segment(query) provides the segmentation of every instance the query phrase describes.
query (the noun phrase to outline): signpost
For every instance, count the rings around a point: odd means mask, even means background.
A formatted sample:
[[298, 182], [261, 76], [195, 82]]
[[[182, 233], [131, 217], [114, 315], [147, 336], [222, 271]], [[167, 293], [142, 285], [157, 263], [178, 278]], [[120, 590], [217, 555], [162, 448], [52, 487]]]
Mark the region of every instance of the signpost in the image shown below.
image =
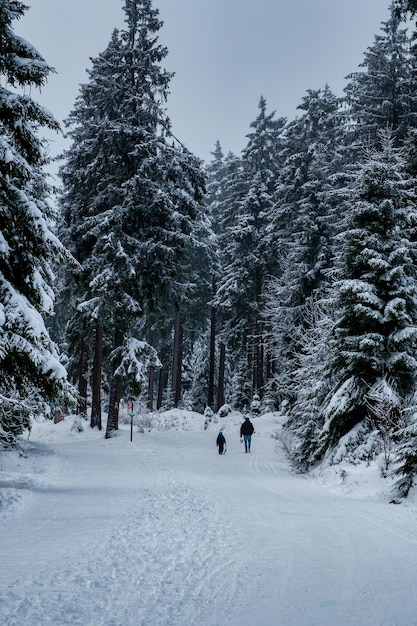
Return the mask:
[[131, 429], [130, 440], [132, 443], [133, 439], [133, 423], [134, 413], [133, 409], [134, 405], [133, 406], [133, 401], [132, 399], [130, 403], [128, 403], [128, 407], [130, 407], [130, 411]]

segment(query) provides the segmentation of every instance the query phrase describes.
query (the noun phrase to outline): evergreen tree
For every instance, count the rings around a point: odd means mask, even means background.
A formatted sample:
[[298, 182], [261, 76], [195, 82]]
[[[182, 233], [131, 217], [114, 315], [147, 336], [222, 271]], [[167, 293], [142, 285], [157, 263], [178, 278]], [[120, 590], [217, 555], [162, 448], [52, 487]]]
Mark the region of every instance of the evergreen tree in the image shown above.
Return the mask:
[[299, 108], [304, 113], [288, 125], [283, 165], [280, 172], [276, 188], [275, 204], [270, 212], [270, 224], [268, 236], [269, 247], [273, 250], [281, 274], [276, 273], [268, 287], [269, 317], [271, 323], [277, 369], [274, 384], [281, 399], [294, 400], [295, 387], [293, 377], [295, 372], [298, 352], [303, 347], [299, 345], [300, 331], [305, 324], [305, 308], [309, 306], [310, 299], [317, 302], [328, 285], [329, 271], [333, 264], [334, 252], [334, 238], [339, 218], [339, 190], [344, 185], [343, 162], [343, 132], [339, 112], [339, 101], [326, 86], [324, 90], [308, 90]]
[[222, 275], [216, 296], [216, 302], [223, 312], [225, 321], [224, 334], [233, 354], [241, 385], [240, 402], [249, 405], [255, 392], [262, 394], [265, 380], [265, 363], [264, 342], [265, 330], [262, 309], [262, 304], [267, 275], [271, 272], [272, 256], [266, 242], [267, 219], [271, 209], [278, 166], [278, 156], [282, 147], [285, 118], [274, 119], [275, 113], [267, 114], [265, 98], [261, 98], [259, 104], [259, 115], [251, 125], [252, 132], [248, 134], [248, 143], [242, 154], [241, 169], [238, 176], [234, 178], [228, 213], [232, 217], [226, 227], [220, 240], [222, 265]]
[[[213, 241], [213, 250], [218, 262], [215, 265], [212, 285], [211, 326], [210, 344], [211, 348], [209, 390], [208, 407], [214, 406], [214, 378], [217, 386], [216, 409], [218, 410], [225, 404], [226, 388], [231, 381], [226, 379], [226, 344], [228, 331], [227, 316], [226, 310], [217, 299], [217, 289], [223, 280], [222, 268], [227, 262], [227, 252], [228, 232], [235, 219], [236, 206], [243, 191], [244, 185], [241, 159], [232, 153], [224, 156], [219, 142], [217, 142], [213, 154], [213, 159], [206, 168], [207, 178], [207, 192], [205, 200], [214, 234]], [[214, 367], [218, 373], [215, 377]], [[218, 353], [218, 362], [216, 358]]]
[[405, 418], [406, 426], [396, 432], [399, 443], [395, 455], [396, 469], [395, 473], [398, 477], [394, 485], [394, 496], [407, 497], [409, 491], [414, 484], [417, 473], [417, 414], [415, 408], [417, 405], [416, 399], [414, 396], [410, 403], [412, 408], [407, 411]]
[[55, 261], [66, 256], [63, 247], [50, 229], [55, 215], [47, 201], [48, 188], [41, 168], [44, 163], [45, 146], [38, 135], [39, 127], [45, 127], [59, 131], [59, 127], [49, 112], [37, 104], [28, 93], [32, 87], [41, 87], [52, 70], [37, 51], [25, 40], [16, 35], [12, 29], [12, 23], [23, 15], [28, 7], [16, 0], [0, 0], [0, 35], [1, 39], [0, 70], [5, 84], [0, 90], [0, 369], [0, 439], [10, 443], [30, 424], [30, 416], [39, 412], [66, 390], [66, 373], [59, 361], [57, 350], [46, 328], [44, 318], [52, 313], [54, 299], [52, 266]]
[[346, 115], [352, 120], [351, 141], [355, 141], [356, 149], [361, 146], [374, 146], [378, 144], [378, 131], [390, 128], [393, 132], [397, 144], [405, 138], [409, 128], [415, 127], [417, 123], [417, 99], [414, 80], [415, 68], [415, 59], [410, 51], [410, 40], [406, 29], [401, 27], [401, 21], [395, 10], [395, 5], [390, 5], [390, 19], [381, 25], [382, 34], [375, 36], [374, 45], [369, 47], [360, 66], [362, 70], [349, 75], [345, 89]]
[[117, 429], [121, 381], [117, 373], [123, 345], [129, 345], [127, 338], [136, 320], [146, 312], [162, 305], [164, 300], [179, 298], [182, 290], [180, 275], [181, 260], [193, 234], [195, 222], [200, 218], [204, 182], [199, 161], [171, 137], [169, 120], [164, 109], [171, 75], [159, 66], [168, 51], [157, 43], [157, 33], [162, 24], [150, 0], [125, 0], [126, 28], [122, 32], [115, 31], [105, 52], [93, 61], [89, 83], [83, 86], [69, 121], [73, 143], [66, 155], [67, 163], [62, 170], [64, 186], [63, 204], [70, 238], [84, 275], [77, 285], [79, 305], [89, 317], [103, 323], [104, 333], [113, 333], [113, 344], [107, 436]]
[[414, 16], [417, 11], [417, 0], [396, 0], [395, 4], [398, 16], [399, 15], [406, 15], [407, 12], [411, 12], [409, 13]]
[[289, 414], [284, 426], [291, 434], [292, 445], [289, 446], [290, 458], [297, 468], [305, 471], [318, 460], [320, 447], [319, 442], [323, 424], [322, 417], [323, 407], [332, 388], [333, 378], [328, 371], [328, 356], [330, 341], [330, 333], [334, 322], [330, 301], [323, 298], [317, 302], [311, 300], [305, 305], [302, 325], [294, 328], [298, 350], [294, 358], [292, 381], [294, 401], [291, 407], [284, 405], [283, 409], [289, 409]]
[[215, 233], [219, 233], [221, 216], [223, 208], [225, 169], [225, 159], [221, 145], [219, 141], [217, 141], [213, 152], [211, 153], [213, 158], [206, 167], [207, 184], [206, 189], [205, 201], [211, 221], [212, 227]]
[[[339, 274], [340, 280], [336, 285], [338, 318], [333, 330], [332, 353], [332, 370], [337, 378], [334, 391], [329, 397], [323, 415], [325, 422], [322, 433], [322, 450], [334, 445], [357, 424], [367, 425], [374, 392], [385, 379], [392, 390], [392, 397], [400, 398], [403, 409], [407, 405], [409, 396], [414, 393], [416, 377], [416, 313], [417, 277], [415, 261], [416, 250], [414, 232], [417, 217], [414, 197], [409, 190], [410, 182], [404, 174], [404, 164], [388, 133], [383, 133], [381, 152], [373, 151], [359, 173], [353, 192], [353, 203], [347, 211], [346, 229], [338, 238], [343, 253]], [[398, 411], [397, 421], [402, 412]]]

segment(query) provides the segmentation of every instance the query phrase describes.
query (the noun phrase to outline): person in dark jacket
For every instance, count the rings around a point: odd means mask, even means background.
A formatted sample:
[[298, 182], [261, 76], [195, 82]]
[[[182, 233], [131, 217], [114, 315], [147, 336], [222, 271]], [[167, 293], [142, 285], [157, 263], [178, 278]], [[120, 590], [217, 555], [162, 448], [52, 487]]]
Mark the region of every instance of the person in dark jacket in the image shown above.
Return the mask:
[[242, 424], [240, 430], [240, 439], [243, 437], [245, 445], [245, 453], [250, 453], [251, 445], [251, 437], [254, 431], [254, 426], [247, 416]]
[[218, 438], [217, 436], [216, 444], [218, 447], [218, 451], [221, 456], [224, 452], [224, 448], [226, 444], [226, 441], [224, 436], [222, 433], [222, 431], [219, 431]]

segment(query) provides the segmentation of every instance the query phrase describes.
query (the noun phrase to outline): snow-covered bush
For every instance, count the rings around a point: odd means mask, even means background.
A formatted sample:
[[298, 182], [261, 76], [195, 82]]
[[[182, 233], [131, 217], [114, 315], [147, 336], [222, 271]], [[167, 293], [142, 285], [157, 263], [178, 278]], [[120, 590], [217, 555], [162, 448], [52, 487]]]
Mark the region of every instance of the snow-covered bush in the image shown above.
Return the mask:
[[224, 404], [218, 411], [217, 415], [219, 416], [217, 417], [223, 418], [230, 414], [232, 411], [232, 409], [230, 405], [228, 404]]
[[214, 414], [212, 409], [208, 406], [205, 408], [204, 415], [205, 420], [204, 423], [204, 429], [206, 430], [211, 422], [213, 421]]
[[184, 431], [193, 430], [197, 428], [203, 430], [205, 417], [200, 414], [178, 409], [172, 409], [164, 412], [157, 412], [143, 413], [137, 416], [134, 421], [139, 432], [149, 432], [153, 430], [159, 431], [174, 430]]
[[259, 415], [261, 411], [261, 403], [259, 394], [255, 393], [252, 400], [250, 409], [252, 414], [257, 415]]

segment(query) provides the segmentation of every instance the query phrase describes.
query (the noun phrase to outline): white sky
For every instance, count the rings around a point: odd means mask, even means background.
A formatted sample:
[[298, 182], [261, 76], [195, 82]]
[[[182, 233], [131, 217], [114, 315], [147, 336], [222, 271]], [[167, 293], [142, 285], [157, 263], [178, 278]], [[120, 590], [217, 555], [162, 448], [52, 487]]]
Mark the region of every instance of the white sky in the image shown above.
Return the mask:
[[[163, 67], [175, 73], [167, 106], [175, 135], [201, 158], [208, 160], [216, 140], [220, 139], [224, 152], [232, 151], [238, 153], [244, 147], [250, 124], [257, 115], [260, 94], [267, 98], [268, 110], [276, 110], [277, 116], [296, 117], [296, 109], [307, 89], [322, 88], [327, 83], [336, 94], [341, 95], [347, 74], [357, 69], [367, 48], [374, 43], [374, 36], [380, 32], [381, 22], [388, 19], [389, 0], [255, 0], [153, 0], [164, 23], [158, 40], [170, 50]], [[61, 122], [72, 109], [81, 84], [89, 80], [85, 71], [90, 65], [90, 57], [95, 57], [107, 47], [113, 28], [124, 28], [123, 0], [24, 0], [30, 8], [22, 20], [14, 24], [14, 30], [38, 49], [48, 63], [57, 70], [39, 96], [32, 95]], [[50, 153], [55, 154], [65, 146], [65, 141], [55, 136]]]

